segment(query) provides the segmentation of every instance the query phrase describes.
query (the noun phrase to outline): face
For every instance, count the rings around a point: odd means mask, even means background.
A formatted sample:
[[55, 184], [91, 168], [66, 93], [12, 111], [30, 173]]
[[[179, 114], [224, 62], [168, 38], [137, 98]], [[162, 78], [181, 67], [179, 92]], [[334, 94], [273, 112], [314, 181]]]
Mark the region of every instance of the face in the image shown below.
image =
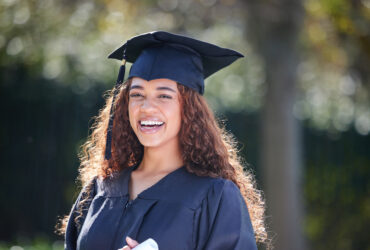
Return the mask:
[[180, 97], [176, 82], [168, 79], [157, 79], [149, 81], [136, 77], [133, 77], [131, 86], [129, 92], [129, 117], [131, 126], [142, 145], [146, 147], [157, 147], [173, 143], [173, 144], [178, 143], [178, 135], [181, 125], [181, 112]]

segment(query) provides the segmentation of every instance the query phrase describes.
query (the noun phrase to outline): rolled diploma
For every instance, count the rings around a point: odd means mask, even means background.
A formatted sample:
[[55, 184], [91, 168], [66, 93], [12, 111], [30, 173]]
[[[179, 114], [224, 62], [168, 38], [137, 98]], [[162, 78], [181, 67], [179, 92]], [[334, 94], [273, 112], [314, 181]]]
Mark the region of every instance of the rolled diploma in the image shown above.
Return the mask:
[[133, 250], [159, 250], [158, 245], [155, 240], [151, 239], [153, 238], [149, 238], [143, 242], [132, 249]]

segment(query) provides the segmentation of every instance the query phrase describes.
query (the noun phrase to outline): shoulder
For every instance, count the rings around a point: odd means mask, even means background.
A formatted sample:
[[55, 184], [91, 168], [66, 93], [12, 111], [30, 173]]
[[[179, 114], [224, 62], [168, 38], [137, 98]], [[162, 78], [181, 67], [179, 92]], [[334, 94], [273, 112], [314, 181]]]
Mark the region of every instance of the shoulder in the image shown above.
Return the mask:
[[227, 179], [221, 178], [214, 178], [213, 182], [212, 183], [212, 191], [221, 194], [225, 194], [236, 195], [240, 194], [240, 191], [236, 184], [232, 181]]
[[237, 185], [230, 180], [220, 178], [214, 181], [205, 198], [202, 202], [199, 208], [196, 219], [199, 230], [197, 234], [199, 235], [197, 242], [198, 249], [257, 249], [255, 244], [254, 233], [249, 214], [245, 201]]
[[126, 168], [118, 172], [113, 172], [112, 175], [108, 176], [104, 178], [100, 175], [96, 180], [96, 190], [97, 196], [110, 197], [120, 197], [124, 196], [128, 194], [128, 183], [130, 176], [129, 177], [130, 169]]
[[172, 186], [177, 187], [172, 191], [177, 193], [177, 195], [171, 196], [181, 200], [182, 203], [190, 208], [195, 209], [201, 206], [201, 204], [205, 202], [212, 203], [220, 202], [223, 199], [231, 199], [240, 200], [241, 195], [238, 187], [231, 181], [220, 177], [216, 178], [207, 176], [199, 176], [195, 174], [186, 171], [181, 177], [176, 179], [176, 183]]
[[209, 206], [219, 206], [221, 203], [231, 208], [239, 208], [241, 203], [244, 203], [244, 199], [241, 194], [240, 190], [236, 184], [230, 180], [222, 178], [215, 178], [212, 182], [212, 184], [208, 190], [208, 191], [203, 202], [207, 202]]
[[93, 178], [86, 182], [82, 187], [78, 195], [72, 208], [72, 212], [77, 213], [78, 215], [80, 208], [82, 206], [81, 211], [85, 209], [84, 208], [88, 207], [92, 199], [93, 199], [97, 192], [97, 177], [93, 177]]

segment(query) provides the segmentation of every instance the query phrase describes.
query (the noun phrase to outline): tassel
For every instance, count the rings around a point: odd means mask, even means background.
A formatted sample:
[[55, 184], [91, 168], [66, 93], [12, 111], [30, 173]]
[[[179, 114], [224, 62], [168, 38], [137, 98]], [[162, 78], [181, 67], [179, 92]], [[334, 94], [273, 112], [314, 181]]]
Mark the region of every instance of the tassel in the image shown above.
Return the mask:
[[111, 158], [111, 152], [112, 136], [112, 132], [114, 116], [114, 103], [119, 90], [119, 88], [123, 81], [125, 74], [125, 59], [122, 60], [122, 64], [120, 67], [119, 72], [115, 86], [110, 112], [108, 125], [106, 141], [105, 155], [105, 159], [108, 160]]

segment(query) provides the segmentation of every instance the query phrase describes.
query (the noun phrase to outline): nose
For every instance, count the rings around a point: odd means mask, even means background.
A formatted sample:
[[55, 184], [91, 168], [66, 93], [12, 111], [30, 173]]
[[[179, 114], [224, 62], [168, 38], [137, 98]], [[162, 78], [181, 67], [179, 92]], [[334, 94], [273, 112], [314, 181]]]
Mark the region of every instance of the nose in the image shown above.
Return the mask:
[[152, 98], [145, 98], [145, 99], [142, 104], [140, 108], [141, 110], [141, 111], [145, 112], [149, 112], [155, 109], [156, 107], [156, 106], [153, 100], [150, 99]]

